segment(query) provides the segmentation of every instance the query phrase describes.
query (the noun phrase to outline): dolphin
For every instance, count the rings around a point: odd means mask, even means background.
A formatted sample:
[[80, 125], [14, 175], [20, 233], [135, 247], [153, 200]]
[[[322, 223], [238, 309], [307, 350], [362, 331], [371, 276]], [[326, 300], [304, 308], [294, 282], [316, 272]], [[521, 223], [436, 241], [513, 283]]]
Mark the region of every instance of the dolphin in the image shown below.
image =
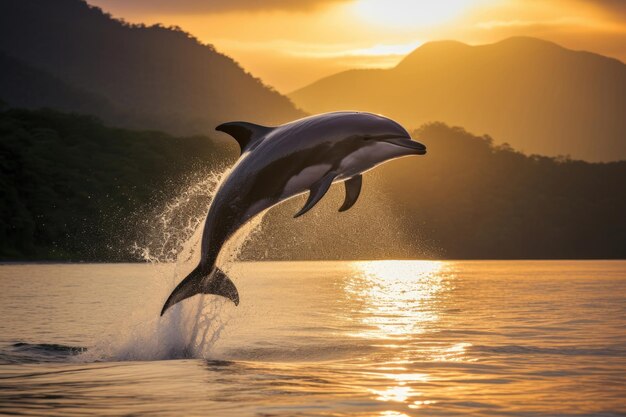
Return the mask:
[[424, 145], [411, 139], [409, 134], [400, 124], [384, 116], [363, 112], [344, 112], [327, 113], [303, 118], [277, 127], [268, 127], [241, 121], [224, 123], [215, 128], [230, 135], [240, 144], [241, 155], [229, 174], [220, 184], [210, 205], [203, 232], [200, 263], [173, 291], [162, 308], [161, 315], [170, 307], [183, 300], [198, 294], [215, 294], [231, 300], [235, 305], [239, 305], [239, 294], [234, 284], [223, 271], [215, 265], [221, 249], [237, 230], [258, 214], [290, 198], [309, 192], [307, 201], [294, 217], [299, 217], [311, 209], [325, 194], [333, 183], [343, 182], [345, 186], [345, 199], [338, 211], [346, 211], [354, 205], [361, 191], [363, 173], [387, 161], [411, 155], [424, 155], [427, 149]]

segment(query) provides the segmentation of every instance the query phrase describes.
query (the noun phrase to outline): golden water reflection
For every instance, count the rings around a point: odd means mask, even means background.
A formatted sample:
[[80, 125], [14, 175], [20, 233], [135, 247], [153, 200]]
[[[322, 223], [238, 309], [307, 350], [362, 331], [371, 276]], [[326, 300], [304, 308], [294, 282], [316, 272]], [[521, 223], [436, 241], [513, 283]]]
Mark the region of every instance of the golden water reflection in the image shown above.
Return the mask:
[[[408, 412], [434, 404], [435, 400], [425, 398], [420, 388], [431, 381], [431, 377], [421, 369], [416, 363], [427, 361], [460, 361], [469, 360], [466, 350], [472, 344], [459, 341], [445, 345], [428, 341], [428, 335], [437, 332], [442, 328], [441, 315], [454, 284], [454, 275], [449, 272], [447, 263], [436, 261], [371, 261], [351, 263], [352, 272], [343, 284], [345, 293], [352, 306], [351, 319], [357, 323], [350, 335], [385, 345], [391, 355], [382, 366], [364, 376], [377, 380], [377, 385], [362, 388], [378, 401], [402, 404]], [[388, 411], [380, 415], [391, 416], [404, 416], [408, 415], [398, 411]]]
[[400, 412], [392, 410], [387, 410], [389, 411], [384, 411], [379, 414], [380, 417], [409, 417], [407, 414]]
[[380, 416], [381, 417], [409, 417], [407, 414], [392, 410], [387, 410], [389, 411], [384, 411], [379, 414]]
[[371, 261], [355, 262], [350, 265], [354, 272], [345, 284], [345, 291], [350, 299], [355, 300], [359, 310], [356, 315], [365, 328], [356, 333], [355, 336], [379, 339], [405, 339], [423, 333], [428, 326], [438, 321], [438, 310], [432, 307], [432, 303], [436, 302], [441, 293], [448, 290], [449, 283], [441, 272], [444, 264], [438, 261], [390, 261]]

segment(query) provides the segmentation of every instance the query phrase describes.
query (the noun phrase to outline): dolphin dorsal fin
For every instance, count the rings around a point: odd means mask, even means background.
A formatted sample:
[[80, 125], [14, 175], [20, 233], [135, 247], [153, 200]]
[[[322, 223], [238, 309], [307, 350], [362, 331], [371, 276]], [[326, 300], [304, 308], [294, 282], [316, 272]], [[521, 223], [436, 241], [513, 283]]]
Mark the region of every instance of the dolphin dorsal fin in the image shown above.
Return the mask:
[[272, 130], [275, 128], [269, 127], [247, 122], [237, 121], [220, 124], [216, 129], [217, 131], [221, 131], [230, 135], [239, 143], [241, 149], [241, 153], [243, 153], [251, 148], [254, 143], [259, 139], [263, 137]]

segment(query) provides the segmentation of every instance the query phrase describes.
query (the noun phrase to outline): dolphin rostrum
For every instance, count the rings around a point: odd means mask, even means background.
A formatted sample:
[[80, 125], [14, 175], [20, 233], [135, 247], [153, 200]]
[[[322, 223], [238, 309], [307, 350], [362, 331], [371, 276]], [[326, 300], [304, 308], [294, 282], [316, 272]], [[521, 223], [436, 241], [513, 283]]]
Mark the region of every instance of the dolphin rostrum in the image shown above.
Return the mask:
[[267, 127], [245, 122], [230, 122], [219, 125], [216, 129], [234, 137], [240, 145], [242, 154], [228, 175], [219, 186], [210, 206], [203, 231], [200, 263], [173, 291], [164, 304], [161, 315], [172, 305], [197, 294], [213, 294], [226, 297], [238, 306], [239, 296], [236, 287], [223, 271], [216, 266], [216, 261], [222, 247], [235, 232], [257, 214], [283, 201], [309, 191], [308, 199], [302, 208], [294, 217], [301, 216], [309, 210], [325, 195], [332, 183], [344, 182], [346, 194], [344, 202], [339, 211], [346, 211], [355, 204], [361, 189], [363, 173], [387, 161], [405, 156], [426, 154], [426, 148], [423, 144], [413, 141], [407, 131], [395, 121], [379, 115], [362, 112], [333, 112], [304, 118], [276, 127]]

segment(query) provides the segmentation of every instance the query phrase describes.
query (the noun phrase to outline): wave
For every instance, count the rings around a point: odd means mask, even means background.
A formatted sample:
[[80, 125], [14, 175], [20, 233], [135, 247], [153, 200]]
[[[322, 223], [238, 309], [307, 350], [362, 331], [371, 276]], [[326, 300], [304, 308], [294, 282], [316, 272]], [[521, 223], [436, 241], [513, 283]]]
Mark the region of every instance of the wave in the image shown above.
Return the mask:
[[80, 355], [86, 352], [87, 348], [79, 346], [71, 346], [58, 344], [36, 343], [17, 342], [8, 346], [0, 351], [0, 363], [5, 364], [28, 363], [51, 362], [66, 362], [75, 356]]
[[510, 355], [556, 355], [579, 356], [601, 356], [626, 357], [626, 347], [620, 346], [609, 347], [609, 346], [596, 347], [554, 346], [544, 347], [524, 345], [484, 346], [486, 345], [475, 345], [470, 348], [475, 353]]

